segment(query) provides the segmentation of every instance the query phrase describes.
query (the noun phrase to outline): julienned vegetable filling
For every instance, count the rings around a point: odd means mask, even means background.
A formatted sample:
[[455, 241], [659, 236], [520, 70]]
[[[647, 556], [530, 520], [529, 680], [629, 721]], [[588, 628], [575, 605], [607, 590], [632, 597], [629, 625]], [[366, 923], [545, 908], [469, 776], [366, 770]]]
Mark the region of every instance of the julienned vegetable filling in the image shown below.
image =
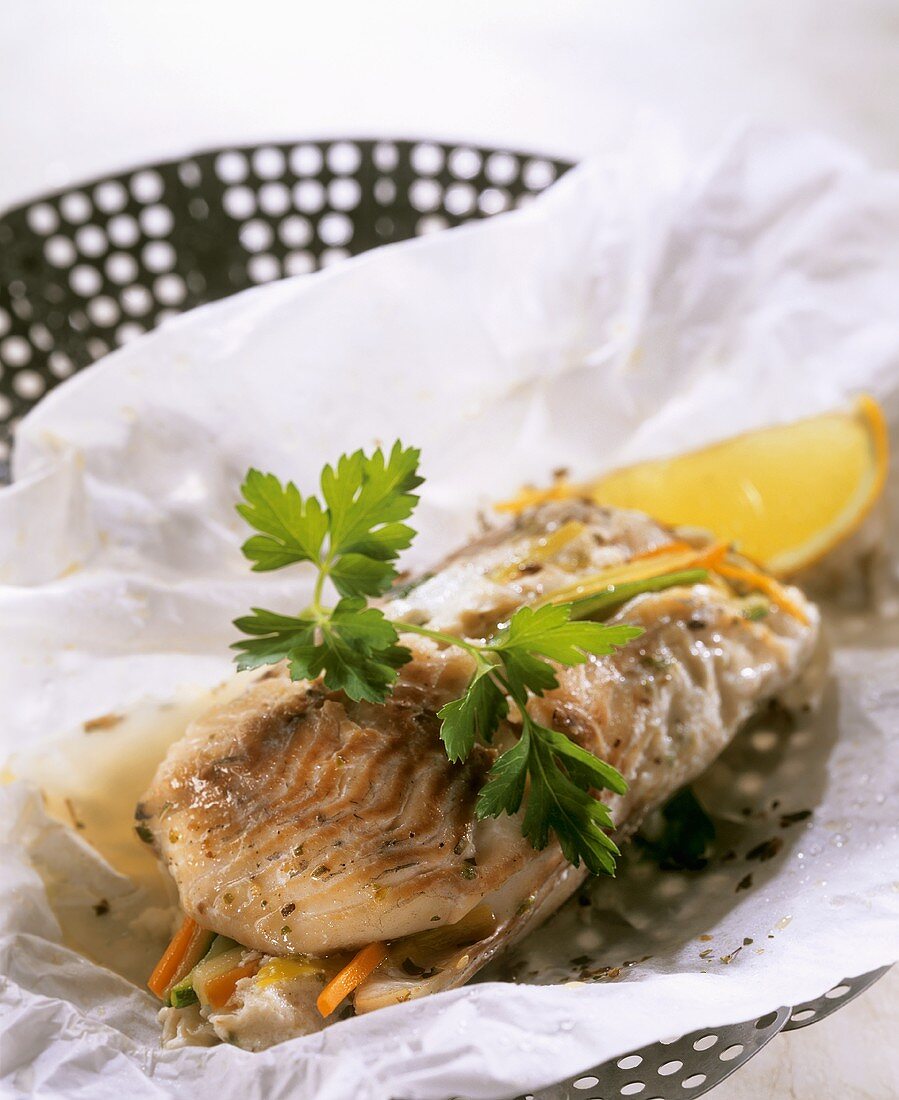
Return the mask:
[[496, 919], [482, 908], [455, 926], [425, 931], [393, 946], [373, 942], [349, 957], [342, 955], [323, 958], [304, 956], [268, 957], [244, 947], [229, 938], [201, 929], [192, 918], [185, 917], [147, 985], [171, 1009], [184, 1010], [194, 1007], [201, 1018], [214, 1021], [221, 1013], [241, 1008], [257, 992], [271, 988], [295, 998], [315, 994], [315, 1007], [323, 1020], [335, 1013], [389, 957], [405, 972], [420, 975], [450, 966], [458, 959], [460, 950], [493, 934]]

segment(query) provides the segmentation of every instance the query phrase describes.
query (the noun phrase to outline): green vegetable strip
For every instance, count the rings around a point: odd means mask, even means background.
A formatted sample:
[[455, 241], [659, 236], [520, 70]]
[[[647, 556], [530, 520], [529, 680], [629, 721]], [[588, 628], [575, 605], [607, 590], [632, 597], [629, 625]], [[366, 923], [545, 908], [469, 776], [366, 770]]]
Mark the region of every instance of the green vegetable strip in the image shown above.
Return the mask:
[[572, 601], [571, 605], [572, 609], [571, 616], [572, 620], [593, 619], [608, 615], [633, 598], [641, 594], [662, 591], [668, 588], [678, 586], [688, 586], [704, 582], [708, 579], [708, 571], [704, 569], [693, 569], [661, 575], [651, 578], [610, 585], [603, 591]]

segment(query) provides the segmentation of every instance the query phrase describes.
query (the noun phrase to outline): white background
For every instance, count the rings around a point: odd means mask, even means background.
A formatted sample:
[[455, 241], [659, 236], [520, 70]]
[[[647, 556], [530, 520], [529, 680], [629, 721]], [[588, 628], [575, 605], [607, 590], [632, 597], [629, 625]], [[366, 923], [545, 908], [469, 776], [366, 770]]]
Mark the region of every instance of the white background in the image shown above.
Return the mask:
[[[825, 129], [862, 149], [876, 166], [899, 169], [899, 0], [511, 0], [310, 3], [112, 0], [0, 0], [0, 209], [40, 192], [132, 164], [229, 143], [335, 135], [459, 138], [579, 158], [598, 148], [646, 114], [670, 120], [698, 153], [741, 116]], [[899, 1031], [899, 976], [891, 976], [831, 1020], [777, 1040], [731, 1080], [709, 1094], [714, 1100], [857, 1098], [888, 1100], [899, 1094], [895, 1036]]]

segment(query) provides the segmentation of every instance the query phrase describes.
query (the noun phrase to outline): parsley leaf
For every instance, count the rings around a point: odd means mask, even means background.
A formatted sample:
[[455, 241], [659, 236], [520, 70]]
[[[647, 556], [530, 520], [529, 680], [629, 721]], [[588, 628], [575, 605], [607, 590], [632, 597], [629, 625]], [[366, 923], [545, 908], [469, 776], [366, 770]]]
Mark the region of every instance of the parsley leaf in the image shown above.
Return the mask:
[[289, 660], [291, 679], [315, 679], [322, 674], [326, 686], [332, 690], [342, 690], [353, 699], [382, 702], [398, 671], [411, 657], [410, 650], [398, 645], [398, 632], [379, 609], [366, 608], [362, 599], [342, 599], [322, 624], [309, 617], [290, 617], [255, 608], [253, 615], [236, 620], [235, 625], [253, 638], [234, 643], [233, 648], [239, 651], [238, 669], [246, 669]]
[[239, 618], [233, 623], [239, 630], [254, 637], [233, 643], [231, 648], [238, 651], [237, 666], [239, 670], [251, 669], [266, 664], [277, 663], [285, 659], [293, 660], [294, 650], [304, 650], [312, 644], [316, 626], [315, 619], [281, 615], [264, 609], [254, 608], [252, 615]]
[[607, 808], [588, 792], [576, 784], [559, 768], [543, 735], [546, 731], [544, 727], [536, 727], [540, 733], [530, 741], [534, 747], [529, 756], [529, 772], [531, 781], [522, 831], [537, 849], [545, 847], [550, 829], [555, 832], [565, 857], [576, 867], [582, 859], [592, 873], [614, 874], [614, 857], [620, 854], [618, 848], [603, 830], [613, 825]]
[[336, 555], [354, 553], [385, 561], [394, 561], [399, 552], [410, 545], [415, 532], [408, 526], [400, 522], [411, 515], [419, 498], [410, 492], [424, 481], [417, 473], [420, 451], [414, 448], [405, 448], [397, 440], [387, 459], [379, 448], [368, 458], [360, 450], [340, 458], [335, 469], [329, 465], [324, 467], [321, 477], [322, 494], [327, 505], [331, 554]]
[[550, 660], [569, 666], [585, 662], [592, 655], [607, 655], [641, 633], [640, 628], [623, 625], [612, 627], [593, 622], [571, 622], [572, 603], [556, 605], [546, 605], [535, 610], [526, 606], [516, 612], [507, 626], [487, 648], [500, 657], [512, 691], [540, 694], [559, 685]]
[[519, 810], [524, 796], [531, 752], [531, 722], [524, 722], [519, 739], [514, 746], [499, 756], [492, 766], [487, 782], [480, 791], [477, 802], [476, 811], [478, 818], [496, 817], [503, 813], [514, 814]]
[[405, 647], [399, 646], [396, 628], [385, 618], [379, 609], [365, 608], [364, 600], [342, 599], [322, 628], [322, 641], [305, 665], [296, 669], [301, 675], [292, 677], [313, 679], [323, 673], [325, 685], [334, 690], [342, 690], [354, 700], [366, 700], [377, 703], [383, 702], [396, 677], [398, 670], [411, 659], [411, 652]]
[[470, 753], [477, 738], [489, 743], [499, 723], [508, 713], [508, 702], [503, 691], [491, 675], [491, 667], [488, 663], [477, 673], [469, 684], [465, 695], [443, 706], [437, 714], [442, 721], [440, 735], [446, 747], [448, 758], [453, 762], [465, 760]]
[[479, 818], [495, 817], [503, 813], [514, 814], [519, 810], [525, 793], [525, 783], [529, 779], [522, 831], [536, 849], [543, 849], [548, 842], [550, 831], [554, 832], [566, 858], [577, 867], [582, 860], [591, 872], [613, 874], [618, 849], [604, 830], [613, 827], [608, 808], [593, 796], [591, 789], [606, 787], [618, 793], [624, 793], [627, 785], [617, 771], [576, 745], [563, 735], [537, 723], [523, 710], [522, 734], [517, 743], [496, 760], [478, 799], [476, 813]]
[[615, 649], [640, 633], [639, 628], [624, 626], [611, 627], [589, 621], [581, 622], [571, 621], [572, 604], [547, 604], [535, 610], [526, 606], [519, 609], [513, 616], [505, 630], [493, 641], [491, 648], [505, 651], [526, 650], [566, 665], [583, 663], [589, 654], [610, 655]]
[[347, 597], [379, 596], [390, 587], [396, 572], [392, 565], [388, 562], [369, 557], [359, 553], [347, 553], [337, 559], [329, 572], [330, 578], [341, 595]]
[[314, 496], [304, 500], [292, 481], [283, 486], [276, 476], [251, 469], [240, 489], [246, 503], [236, 505], [238, 513], [253, 527], [263, 533], [247, 540], [242, 547], [243, 554], [253, 562], [252, 569], [256, 571], [270, 570], [301, 561], [318, 561], [328, 524], [319, 502]]

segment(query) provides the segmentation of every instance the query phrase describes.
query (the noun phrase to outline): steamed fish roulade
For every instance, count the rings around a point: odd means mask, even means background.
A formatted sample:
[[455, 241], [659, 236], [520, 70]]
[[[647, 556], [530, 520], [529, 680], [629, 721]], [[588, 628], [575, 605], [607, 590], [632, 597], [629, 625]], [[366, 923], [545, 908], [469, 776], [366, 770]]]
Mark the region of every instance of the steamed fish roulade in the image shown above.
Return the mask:
[[[385, 703], [358, 702], [317, 682], [292, 681], [284, 664], [261, 675], [240, 698], [203, 714], [171, 749], [137, 810], [138, 821], [172, 875], [187, 918], [240, 946], [249, 961], [226, 1004], [170, 1011], [199, 1012], [218, 1036], [256, 1050], [328, 1022], [314, 1007], [322, 992], [372, 944], [383, 945], [376, 964], [350, 990], [356, 1013], [458, 986], [556, 910], [589, 873], [566, 859], [555, 837], [539, 852], [522, 834], [521, 813], [479, 820], [474, 809], [493, 762], [519, 735], [514, 706], [490, 744], [477, 744], [464, 762], [451, 763], [440, 740], [438, 710], [461, 695], [473, 674], [473, 656], [455, 646], [403, 632], [404, 621], [469, 638], [489, 638], [520, 606], [540, 604], [606, 577], [645, 575], [655, 561], [687, 561], [698, 549], [644, 515], [576, 501], [540, 505], [454, 554], [434, 573], [381, 601], [411, 653]], [[605, 796], [619, 843], [637, 828], [644, 815], [709, 766], [753, 712], [795, 682], [811, 659], [818, 635], [818, 611], [795, 589], [783, 590], [760, 620], [746, 614], [745, 584], [709, 576], [706, 582], [641, 593], [615, 609], [608, 621], [639, 625], [644, 634], [610, 655], [557, 669], [558, 686], [530, 702], [527, 713], [620, 770], [629, 785], [626, 794]]]

